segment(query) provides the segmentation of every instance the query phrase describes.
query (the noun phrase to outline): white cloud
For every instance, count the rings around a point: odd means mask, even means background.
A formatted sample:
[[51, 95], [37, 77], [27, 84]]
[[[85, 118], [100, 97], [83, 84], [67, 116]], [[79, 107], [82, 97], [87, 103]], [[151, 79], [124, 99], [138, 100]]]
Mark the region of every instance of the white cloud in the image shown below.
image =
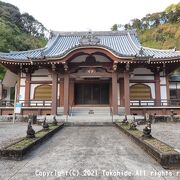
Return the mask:
[[27, 12], [32, 15], [49, 29], [63, 31], [71, 31], [86, 30], [90, 29], [95, 30], [110, 30], [111, 26], [115, 23], [122, 24], [128, 23], [131, 19], [136, 18], [141, 18], [147, 14], [150, 13], [162, 11], [170, 4], [179, 2], [179, 0], [134, 0], [89, 0], [50, 0], [44, 0], [46, 1], [40, 0], [3, 0], [15, 5], [19, 8], [21, 12]]

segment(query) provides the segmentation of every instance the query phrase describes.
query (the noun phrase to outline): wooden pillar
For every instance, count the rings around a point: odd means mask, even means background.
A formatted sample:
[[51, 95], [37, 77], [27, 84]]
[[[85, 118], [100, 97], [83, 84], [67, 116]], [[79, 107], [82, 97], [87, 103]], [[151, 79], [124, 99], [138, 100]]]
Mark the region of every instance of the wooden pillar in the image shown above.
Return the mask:
[[118, 86], [117, 79], [117, 74], [118, 73], [114, 72], [112, 74], [112, 100], [113, 114], [116, 115], [118, 114], [118, 87], [117, 84]]
[[1, 81], [0, 83], [0, 100], [2, 100], [3, 96], [3, 85]]
[[156, 104], [156, 105], [160, 105], [161, 96], [160, 85], [160, 73], [158, 72], [156, 73], [155, 74], [155, 98], [157, 103]]
[[64, 77], [64, 115], [68, 115], [69, 107], [69, 74], [65, 74]]
[[167, 96], [167, 100], [170, 100], [170, 92], [169, 83], [169, 79], [167, 75], [166, 78], [166, 88]]
[[129, 79], [129, 72], [128, 71], [124, 71], [124, 98], [125, 112], [126, 115], [130, 115], [130, 94]]
[[109, 103], [111, 107], [112, 105], [112, 82], [110, 82], [109, 85]]
[[120, 92], [120, 106], [124, 107], [124, 79], [120, 79], [119, 83], [120, 87], [119, 86]]
[[29, 100], [30, 102], [30, 85], [31, 77], [30, 73], [28, 73], [26, 74], [25, 87], [25, 107], [29, 107], [30, 104]]
[[21, 73], [19, 71], [18, 75], [17, 84], [17, 91], [16, 95], [17, 93], [16, 97], [16, 101], [19, 101], [20, 95], [20, 89], [21, 77]]
[[64, 106], [64, 79], [60, 79], [60, 105], [61, 107]]
[[56, 72], [54, 70], [52, 73], [52, 104], [51, 113], [52, 115], [56, 115], [57, 113], [57, 94], [58, 80], [58, 76]]
[[70, 79], [69, 92], [69, 104], [70, 106], [74, 105], [74, 79]]

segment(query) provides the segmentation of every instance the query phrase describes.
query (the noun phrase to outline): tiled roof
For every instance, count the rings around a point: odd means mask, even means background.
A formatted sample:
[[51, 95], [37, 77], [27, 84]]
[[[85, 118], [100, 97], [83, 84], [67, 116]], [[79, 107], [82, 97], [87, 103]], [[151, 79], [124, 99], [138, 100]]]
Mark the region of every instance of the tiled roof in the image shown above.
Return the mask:
[[48, 42], [46, 46], [43, 48], [33, 50], [5, 53], [0, 53], [0, 59], [6, 60], [14, 60], [16, 61], [21, 60], [36, 59], [40, 59], [43, 57], [50, 58], [57, 57], [61, 57], [65, 55], [72, 50], [78, 47], [86, 47], [90, 46], [95, 47], [101, 47], [107, 49], [111, 51], [115, 54], [120, 57], [145, 57], [155, 59], [167, 59], [176, 58], [180, 57], [180, 51], [172, 50], [161, 50], [144, 47], [142, 47], [140, 43], [135, 30], [127, 30], [123, 31], [103, 31], [88, 33], [90, 32], [52, 32], [51, 37]]
[[176, 81], [180, 82], [180, 75], [171, 75], [170, 80], [171, 81]]

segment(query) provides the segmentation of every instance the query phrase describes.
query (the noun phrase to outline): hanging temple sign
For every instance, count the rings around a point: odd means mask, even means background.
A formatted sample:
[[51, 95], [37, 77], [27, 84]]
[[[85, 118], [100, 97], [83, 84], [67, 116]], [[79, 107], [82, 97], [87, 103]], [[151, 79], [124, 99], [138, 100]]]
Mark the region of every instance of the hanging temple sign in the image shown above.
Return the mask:
[[95, 45], [99, 43], [100, 43], [100, 39], [98, 38], [94, 35], [93, 34], [90, 30], [86, 35], [82, 36], [82, 37], [79, 41], [80, 44], [83, 45]]

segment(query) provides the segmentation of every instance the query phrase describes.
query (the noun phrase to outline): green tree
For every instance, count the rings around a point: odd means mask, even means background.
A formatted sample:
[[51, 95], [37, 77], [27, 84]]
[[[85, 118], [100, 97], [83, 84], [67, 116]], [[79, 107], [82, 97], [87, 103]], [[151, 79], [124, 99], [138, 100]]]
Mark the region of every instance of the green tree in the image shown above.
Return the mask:
[[118, 26], [119, 25], [115, 24], [111, 27], [111, 31], [117, 31], [118, 30]]
[[[46, 36], [45, 35], [47, 31], [47, 29], [38, 21], [32, 16], [26, 13], [22, 14], [20, 13], [18, 8], [15, 6], [8, 3], [3, 3], [5, 2], [0, 1], [0, 51], [2, 52], [17, 51], [23, 51], [42, 47], [46, 44], [47, 40]], [[2, 79], [4, 75], [5, 71], [0, 65], [0, 79]]]

